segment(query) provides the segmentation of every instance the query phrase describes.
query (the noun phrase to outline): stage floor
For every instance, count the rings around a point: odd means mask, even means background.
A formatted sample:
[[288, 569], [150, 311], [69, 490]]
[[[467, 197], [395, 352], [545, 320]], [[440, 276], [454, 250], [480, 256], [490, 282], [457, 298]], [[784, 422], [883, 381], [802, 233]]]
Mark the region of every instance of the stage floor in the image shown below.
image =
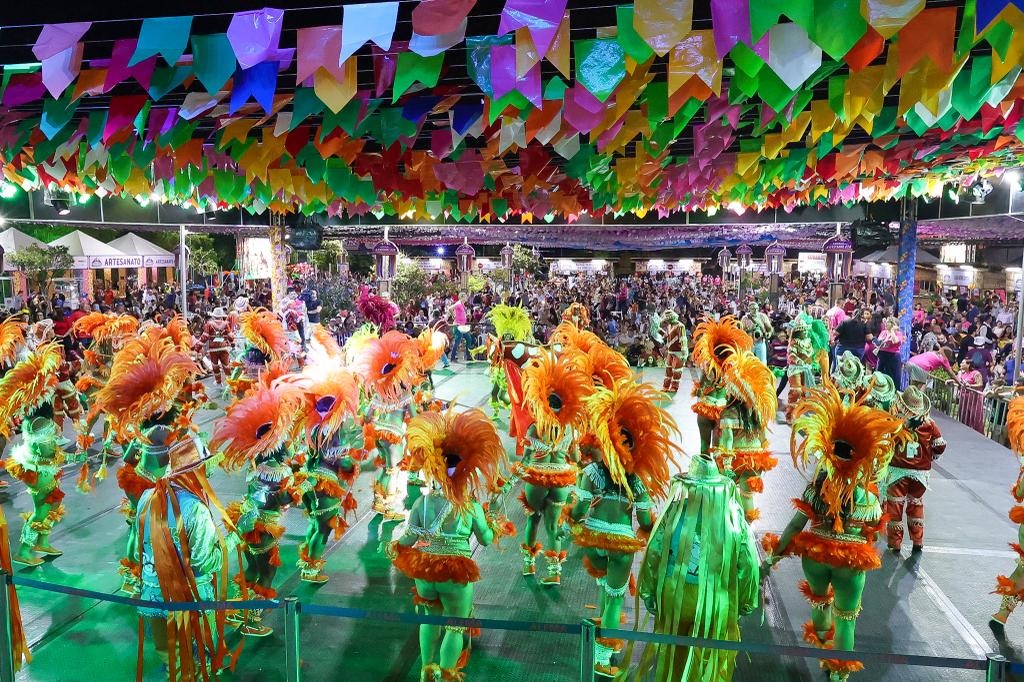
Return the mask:
[[[1019, 470], [1009, 450], [938, 414], [949, 447], [934, 472], [927, 499], [926, 551], [911, 558], [908, 544], [901, 557], [885, 552], [882, 569], [869, 574], [857, 636], [857, 650], [978, 659], [999, 651], [1016, 661], [1024, 658], [1024, 618], [1011, 618], [1002, 648], [989, 631], [986, 620], [1000, 600], [991, 594], [997, 574], [1013, 570], [1015, 555], [1006, 544], [1016, 540], [1016, 528], [1006, 517], [1013, 500], [1008, 491]], [[132, 607], [19, 587], [26, 627], [35, 659], [17, 679], [77, 682], [134, 678], [138, 620]], [[411, 612], [410, 582], [395, 572], [377, 548], [397, 534], [399, 526], [369, 513], [371, 474], [365, 471], [355, 484], [360, 506], [346, 535], [327, 550], [328, 583], [318, 588], [300, 582], [293, 563], [307, 523], [298, 509], [286, 513], [277, 586], [280, 596], [295, 595], [303, 602], [398, 612]], [[306, 680], [418, 680], [419, 671], [417, 629], [414, 625], [301, 616], [302, 669]], [[50, 538], [66, 554], [36, 569], [20, 569], [19, 576], [113, 594], [121, 582], [115, 571], [124, 546], [126, 530], [113, 468], [89, 496], [75, 493], [73, 467], [65, 475], [67, 517]], [[561, 588], [546, 588], [520, 575], [519, 539], [507, 538], [500, 547], [476, 548], [482, 576], [476, 590], [476, 617], [574, 624], [595, 613], [598, 589], [582, 568], [578, 552], [571, 548]], [[485, 631], [474, 642], [468, 679], [541, 682], [578, 679], [578, 644], [575, 636], [548, 633]], [[795, 586], [801, 577], [799, 561], [788, 558], [773, 572], [765, 608], [742, 620], [745, 641], [787, 645], [800, 644], [801, 624], [810, 617], [808, 607]], [[781, 464], [765, 477], [765, 493], [758, 498], [763, 517], [753, 525], [757, 535], [783, 530], [791, 515], [790, 499], [802, 492], [804, 479], [788, 458], [789, 428], [777, 425], [770, 437]], [[281, 611], [265, 617], [275, 631], [270, 637], [246, 640], [243, 656], [231, 680], [284, 680]], [[736, 680], [823, 680], [814, 660], [739, 655]], [[474, 364], [434, 373], [439, 396], [487, 409], [489, 387], [484, 364]], [[857, 680], [978, 680], [983, 673], [904, 666], [870, 666]], [[683, 432], [683, 449], [695, 453], [698, 439], [688, 380], [671, 408]], [[21, 527], [20, 515], [31, 503], [17, 481], [0, 494], [15, 542]], [[224, 504], [243, 494], [243, 476], [217, 473], [212, 482]], [[509, 517], [522, 529], [523, 515], [514, 490], [506, 500]], [[162, 679], [151, 649], [146, 660], [146, 679]], [[205, 431], [218, 413], [210, 410], [198, 416]], [[660, 385], [661, 371], [645, 370], [647, 377]]]

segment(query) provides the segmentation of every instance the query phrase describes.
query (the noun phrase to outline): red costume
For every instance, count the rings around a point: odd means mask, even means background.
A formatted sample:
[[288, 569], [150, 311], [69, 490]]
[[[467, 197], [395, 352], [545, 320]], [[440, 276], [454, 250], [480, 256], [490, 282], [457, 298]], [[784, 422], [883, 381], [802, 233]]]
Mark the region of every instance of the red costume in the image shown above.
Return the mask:
[[214, 311], [213, 316], [204, 326], [200, 342], [206, 346], [207, 354], [212, 366], [216, 384], [221, 385], [230, 365], [230, 352], [233, 342], [232, 326], [224, 314], [223, 310], [218, 308]]

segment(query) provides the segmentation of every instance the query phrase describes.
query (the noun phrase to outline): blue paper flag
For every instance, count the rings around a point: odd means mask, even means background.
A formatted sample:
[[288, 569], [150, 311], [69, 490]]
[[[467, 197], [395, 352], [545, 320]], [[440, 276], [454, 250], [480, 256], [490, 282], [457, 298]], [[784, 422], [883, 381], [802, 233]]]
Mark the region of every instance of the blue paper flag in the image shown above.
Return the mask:
[[977, 0], [976, 9], [976, 32], [980, 32], [989, 26], [999, 13], [1003, 11], [1006, 7], [1012, 5], [1024, 13], [1024, 0]]
[[233, 114], [239, 109], [251, 98], [256, 100], [266, 113], [270, 113], [273, 103], [278, 71], [276, 62], [263, 62], [247, 69], [238, 69], [235, 74], [228, 113]]
[[483, 102], [469, 102], [456, 104], [453, 109], [453, 128], [458, 135], [464, 135], [483, 114]]
[[191, 16], [147, 18], [143, 22], [134, 54], [129, 62], [129, 66], [133, 66], [154, 55], [161, 55], [169, 65], [174, 66], [185, 50], [188, 43], [192, 20]]

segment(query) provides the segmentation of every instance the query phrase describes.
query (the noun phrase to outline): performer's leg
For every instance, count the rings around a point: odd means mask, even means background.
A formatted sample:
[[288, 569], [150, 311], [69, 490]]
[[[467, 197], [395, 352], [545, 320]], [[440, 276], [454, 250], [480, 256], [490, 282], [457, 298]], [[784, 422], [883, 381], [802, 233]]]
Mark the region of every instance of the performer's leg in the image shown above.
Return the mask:
[[[867, 572], [846, 568], [833, 569], [833, 584], [835, 591], [835, 598], [832, 610], [835, 624], [834, 650], [853, 651], [855, 646], [855, 637], [856, 621], [861, 609], [862, 598]], [[863, 665], [858, 662], [852, 662], [833, 660], [826, 660], [821, 663], [825, 669], [831, 671], [830, 680], [841, 682], [849, 678], [849, 673], [862, 669]]]
[[[469, 637], [467, 628], [458, 626], [445, 626], [439, 653], [439, 660], [444, 680], [455, 680], [459, 670], [464, 667], [468, 660]], [[473, 583], [463, 584], [448, 582], [436, 585], [443, 608], [443, 615], [466, 618], [472, 616]]]
[[[625, 593], [628, 589], [628, 583], [633, 557], [633, 553], [608, 552], [606, 577], [597, 581], [602, 589], [604, 599], [601, 606], [601, 624], [614, 628], [619, 627]], [[616, 639], [599, 637], [595, 647], [595, 673], [603, 677], [614, 677], [618, 672], [618, 668], [611, 663], [612, 655], [622, 650], [625, 642]]]
[[800, 374], [795, 374], [789, 377], [789, 388], [787, 396], [786, 417], [787, 423], [792, 424], [794, 411], [803, 394], [803, 389], [804, 377]]
[[698, 415], [697, 420], [698, 428], [700, 436], [700, 454], [709, 454], [711, 450], [711, 446], [713, 435], [717, 422], [702, 416]]
[[925, 520], [925, 514], [923, 498], [926, 488], [919, 482], [915, 480], [910, 480], [907, 498], [907, 524], [914, 551], [920, 551], [923, 547]]
[[1010, 614], [1021, 601], [1022, 596], [1024, 596], [1024, 547], [1024, 523], [1018, 527], [1018, 542], [1010, 546], [1018, 553], [1018, 557], [1015, 568], [1009, 577], [1001, 576], [997, 577], [997, 587], [994, 593], [1002, 595], [1000, 609], [990, 618], [990, 623], [1000, 630], [996, 633], [1001, 635], [1001, 628], [1006, 622]]
[[525, 529], [525, 541], [521, 546], [521, 552], [523, 560], [523, 575], [534, 575], [536, 558], [543, 548], [537, 541], [539, 530], [543, 520], [543, 513], [546, 506], [547, 492], [546, 488], [528, 483], [524, 483], [521, 499], [527, 519]]
[[[430, 673], [436, 671], [439, 675], [440, 671], [438, 663], [439, 649], [442, 633], [442, 626], [423, 624], [419, 625], [419, 642], [423, 672], [428, 673], [427, 669], [431, 668]], [[443, 608], [436, 589], [433, 583], [417, 579], [415, 583], [414, 604], [417, 614], [439, 616], [443, 614]], [[423, 677], [429, 680], [433, 678], [424, 673]]]
[[150, 616], [147, 619], [152, 640], [158, 657], [163, 665], [167, 665], [169, 658], [168, 649], [167, 626], [167, 618]]
[[542, 579], [542, 583], [549, 585], [559, 585], [562, 568], [567, 556], [566, 552], [562, 550], [562, 513], [570, 492], [570, 488], [564, 487], [547, 489], [547, 499], [543, 514], [546, 534], [548, 541], [548, 550], [544, 552], [547, 563], [547, 576]]
[[904, 536], [904, 527], [903, 522], [904, 512], [907, 500], [907, 479], [901, 479], [889, 487], [886, 492], [886, 497], [883, 508], [885, 514], [888, 518], [887, 527], [887, 543], [889, 549], [896, 552], [900, 550]]
[[[823, 648], [834, 636], [834, 626], [831, 609], [833, 589], [831, 585], [833, 568], [805, 558], [801, 561], [808, 589], [804, 595], [812, 603], [811, 622], [818, 642], [808, 642]], [[805, 631], [805, 639], [809, 638], [810, 633]]]

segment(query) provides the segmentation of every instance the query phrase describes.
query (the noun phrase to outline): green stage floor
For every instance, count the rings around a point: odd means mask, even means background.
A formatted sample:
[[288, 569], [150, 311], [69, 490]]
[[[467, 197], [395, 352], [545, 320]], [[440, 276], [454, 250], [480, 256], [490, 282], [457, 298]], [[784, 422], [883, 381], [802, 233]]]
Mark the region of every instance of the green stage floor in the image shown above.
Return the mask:
[[[964, 427], [938, 416], [950, 446], [933, 476], [927, 503], [926, 551], [919, 557], [885, 555], [882, 569], [870, 574], [856, 640], [861, 651], [983, 659], [987, 653], [1001, 650], [987, 628], [987, 618], [999, 601], [990, 593], [996, 574], [1011, 572], [1015, 555], [1006, 547], [1017, 535], [1006, 514], [1013, 501], [1007, 491], [1018, 471], [1012, 453]], [[77, 682], [134, 679], [138, 619], [132, 607], [19, 587], [25, 621], [35, 660], [17, 679]], [[360, 507], [348, 533], [327, 551], [329, 582], [320, 588], [299, 582], [294, 563], [306, 521], [297, 509], [288, 513], [277, 585], [281, 597], [295, 594], [302, 602], [410, 613], [410, 582], [395, 572], [377, 549], [400, 528], [368, 513], [371, 475], [365, 471], [355, 485]], [[306, 680], [417, 680], [419, 668], [416, 626], [397, 623], [304, 616], [300, 618], [303, 675]], [[74, 471], [67, 472], [67, 517], [51, 537], [66, 555], [41, 567], [19, 571], [24, 577], [113, 594], [120, 583], [115, 570], [124, 545], [126, 525], [118, 510], [120, 497], [113, 470], [87, 497], [73, 491]], [[521, 576], [518, 541], [509, 537], [498, 547], [476, 549], [483, 577], [475, 592], [477, 617], [571, 624], [593, 615], [599, 593], [572, 550], [560, 588], [545, 588]], [[537, 682], [569, 680], [578, 678], [578, 642], [575, 636], [549, 633], [486, 631], [475, 641], [468, 679]], [[809, 610], [795, 586], [801, 575], [798, 561], [789, 559], [773, 573], [765, 609], [743, 620], [745, 641], [786, 645], [799, 644], [799, 632]], [[800, 493], [805, 482], [787, 458], [789, 429], [779, 425], [770, 436], [781, 464], [766, 476], [756, 533], [780, 532], [791, 515], [790, 499]], [[281, 612], [273, 612], [265, 619], [276, 631], [268, 638], [246, 641], [243, 658], [229, 680], [284, 680]], [[814, 660], [740, 654], [735, 680], [823, 680]], [[485, 365], [474, 364], [434, 373], [439, 396], [486, 408], [489, 391]], [[877, 664], [856, 676], [856, 680], [981, 680], [984, 673]], [[698, 441], [687, 381], [671, 409], [682, 429], [684, 450], [695, 452]], [[15, 481], [0, 497], [15, 539], [30, 501]], [[1002, 653], [1019, 661], [1024, 654], [1024, 614], [1011, 619]], [[218, 473], [212, 481], [224, 504], [242, 495], [243, 476]], [[506, 502], [509, 515], [520, 529], [524, 518], [513, 491]], [[147, 656], [146, 679], [161, 680], [155, 656]], [[646, 370], [647, 378], [660, 384], [660, 370]], [[217, 414], [209, 411], [198, 418], [207, 425]]]

